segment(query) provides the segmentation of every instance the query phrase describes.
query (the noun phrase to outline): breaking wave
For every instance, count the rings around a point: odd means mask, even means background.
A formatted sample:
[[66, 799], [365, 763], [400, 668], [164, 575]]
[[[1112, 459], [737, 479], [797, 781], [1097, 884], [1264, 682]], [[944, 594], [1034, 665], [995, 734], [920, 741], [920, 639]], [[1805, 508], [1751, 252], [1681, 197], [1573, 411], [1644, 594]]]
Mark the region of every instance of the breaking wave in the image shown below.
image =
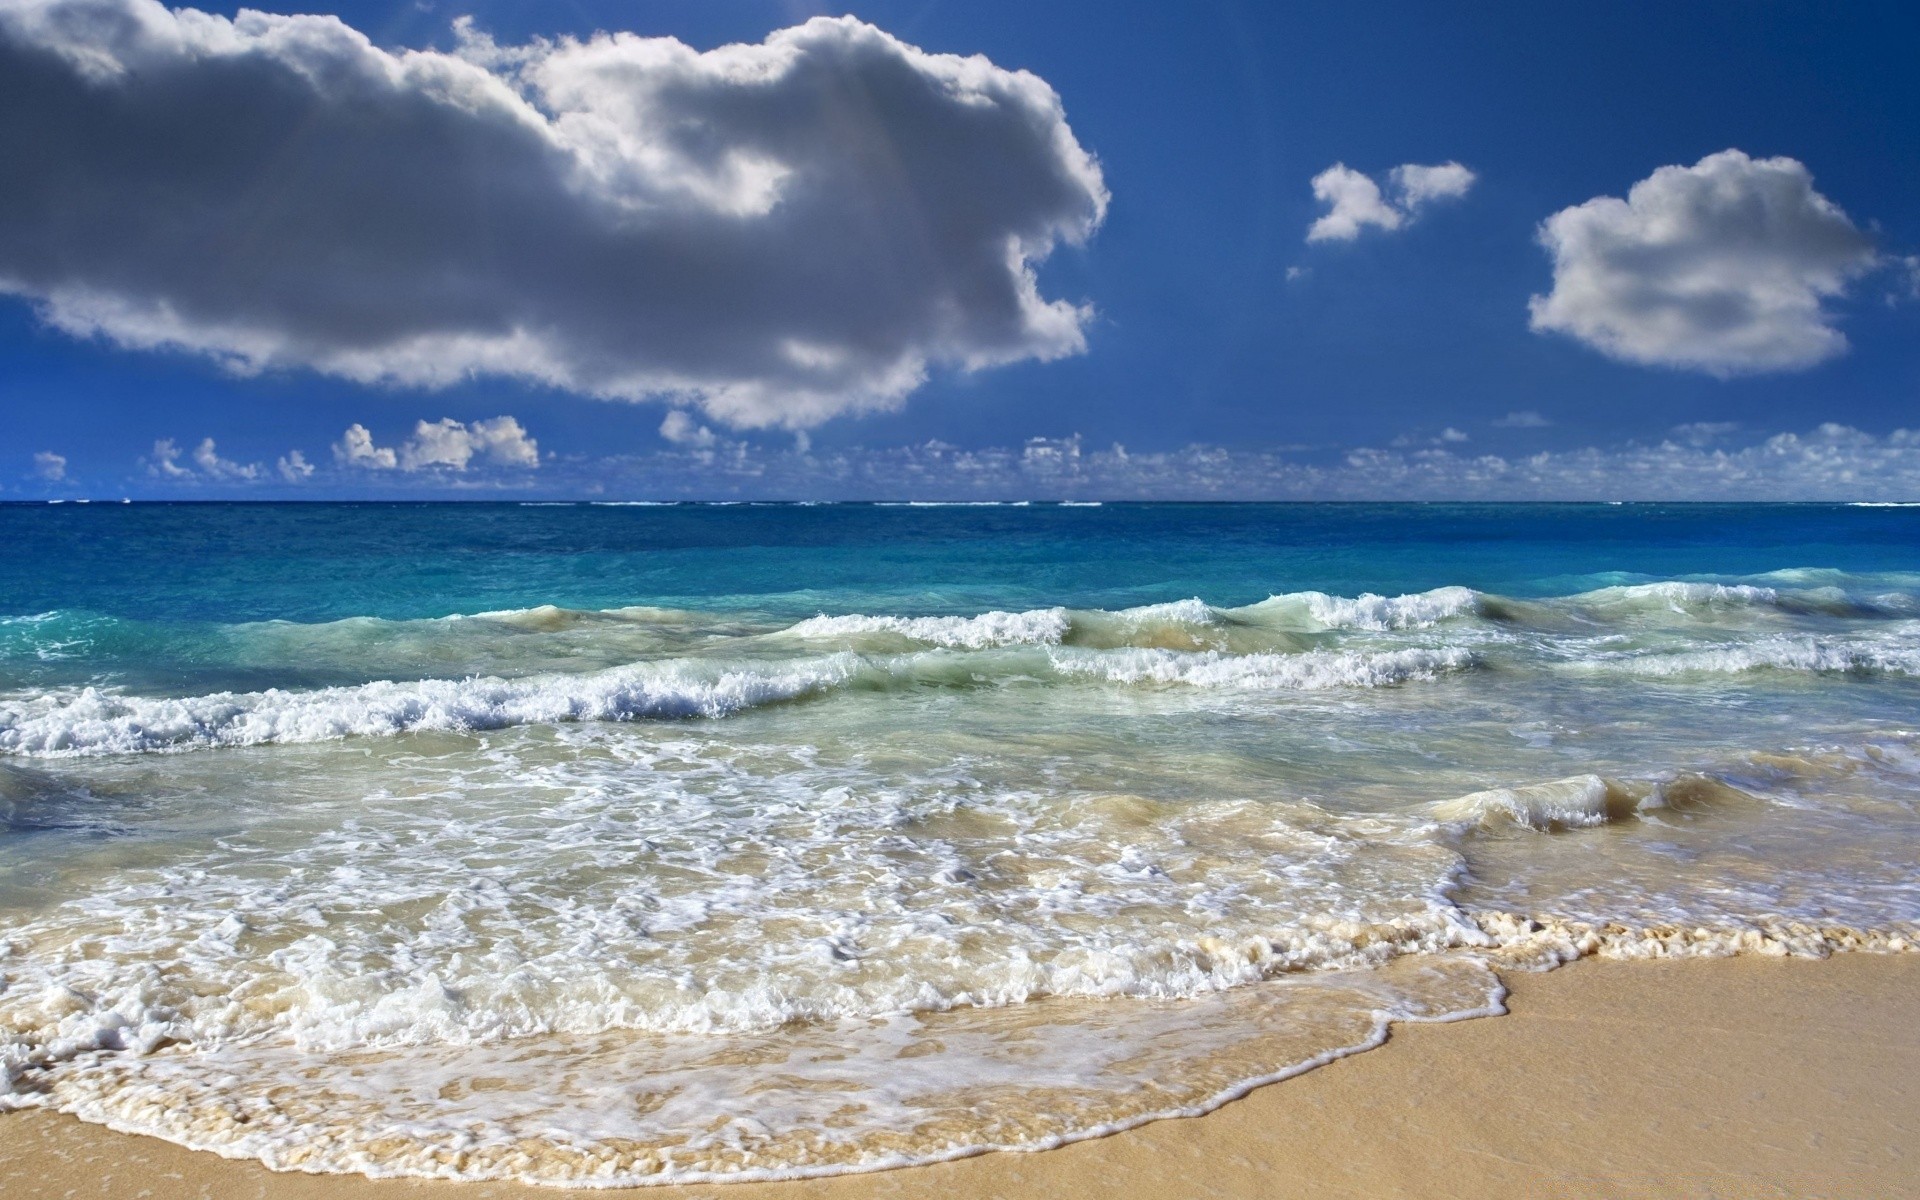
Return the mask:
[[942, 650], [879, 657], [844, 651], [817, 657], [747, 663], [714, 663], [696, 659], [666, 660], [582, 674], [376, 682], [350, 687], [212, 694], [178, 698], [123, 695], [90, 687], [68, 694], [44, 694], [0, 703], [0, 752], [44, 758], [311, 742], [425, 731], [482, 731], [514, 726], [651, 719], [724, 718], [747, 710], [855, 687], [881, 691], [914, 687], [976, 687], [1041, 679], [1087, 679], [1122, 685], [1178, 685], [1203, 689], [1294, 691], [1377, 687], [1428, 679], [1476, 664], [1467, 650], [1327, 651], [1243, 655], [1139, 649], [1091, 650], [1047, 646], [971, 654]]
[[71, 697], [46, 697], [0, 705], [0, 751], [35, 756], [106, 754], [205, 747], [307, 742], [432, 730], [465, 731], [578, 721], [725, 716], [749, 708], [798, 698], [845, 685], [861, 670], [858, 656], [844, 654], [782, 666], [706, 669], [678, 662], [583, 675], [373, 683], [303, 692], [273, 690], [179, 698], [124, 697], [89, 688]]

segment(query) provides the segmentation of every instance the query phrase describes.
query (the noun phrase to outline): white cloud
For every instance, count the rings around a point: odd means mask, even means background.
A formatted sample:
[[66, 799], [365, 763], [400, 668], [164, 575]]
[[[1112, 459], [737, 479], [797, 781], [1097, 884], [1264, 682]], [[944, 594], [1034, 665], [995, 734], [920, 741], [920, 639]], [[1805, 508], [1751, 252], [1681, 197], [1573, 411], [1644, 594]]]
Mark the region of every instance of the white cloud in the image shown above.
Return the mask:
[[1366, 174], [1337, 163], [1310, 181], [1315, 198], [1328, 206], [1328, 211], [1309, 227], [1307, 242], [1355, 240], [1369, 226], [1392, 232], [1412, 221], [1423, 207], [1431, 201], [1464, 197], [1476, 180], [1475, 172], [1456, 162], [1430, 166], [1404, 164], [1389, 171], [1392, 199], [1384, 197], [1378, 184]]
[[1736, 422], [1692, 422], [1674, 426], [1669, 432], [1671, 436], [1692, 445], [1703, 446], [1719, 440], [1737, 431], [1741, 426]]
[[208, 437], [202, 439], [187, 457], [191, 465], [181, 463], [183, 452], [173, 438], [156, 440], [149, 456], [143, 460], [149, 475], [160, 479], [179, 482], [243, 484], [257, 482], [265, 477], [265, 469], [260, 463], [243, 463], [220, 456], [214, 438]]
[[33, 454], [33, 476], [46, 482], [58, 482], [66, 479], [67, 458], [51, 451], [40, 451]]
[[302, 451], [295, 448], [277, 460], [276, 468], [280, 476], [285, 482], [295, 484], [304, 482], [313, 476], [316, 469], [314, 465], [307, 461]]
[[1463, 198], [1477, 180], [1476, 174], [1458, 162], [1449, 162], [1441, 165], [1427, 166], [1407, 164], [1393, 168], [1390, 174], [1401, 208], [1410, 216], [1426, 203], [1434, 200]]
[[218, 456], [214, 438], [208, 437], [202, 440], [193, 452], [192, 459], [199, 471], [208, 479], [227, 482], [249, 482], [262, 477], [263, 469], [259, 463], [245, 464]]
[[1309, 227], [1307, 242], [1327, 240], [1354, 240], [1368, 225], [1390, 231], [1399, 228], [1405, 219], [1401, 212], [1385, 202], [1377, 184], [1365, 174], [1338, 163], [1312, 178], [1311, 185], [1315, 198], [1328, 206], [1329, 210]]
[[1554, 257], [1554, 288], [1530, 301], [1532, 329], [1566, 334], [1612, 357], [1638, 364], [1698, 370], [1721, 377], [1808, 367], [1846, 351], [1847, 343], [1823, 305], [1877, 263], [1871, 243], [1839, 207], [1814, 190], [1808, 168], [1792, 158], [1754, 159], [1736, 149], [1708, 156], [1692, 167], [1664, 166], [1632, 187], [1626, 199], [1599, 197], [1556, 213], [1541, 224], [1540, 241]]
[[[1906, 299], [1920, 299], [1920, 256], [1911, 255], [1898, 258], [1891, 263], [1902, 275]], [[1903, 298], [1897, 294], [1888, 296], [1888, 302], [1892, 304]]]
[[181, 453], [174, 439], [158, 439], [153, 445], [150, 458], [146, 460], [149, 473], [161, 478], [180, 480], [194, 478], [194, 473], [190, 468], [182, 467], [178, 461]]
[[350, 426], [333, 448], [334, 458], [341, 466], [375, 471], [400, 470], [408, 473], [438, 468], [464, 473], [476, 459], [494, 467], [536, 469], [540, 465], [538, 444], [513, 416], [503, 416], [466, 423], [449, 418], [417, 422], [413, 437], [397, 448], [377, 446], [370, 431], [358, 422]]
[[753, 44], [699, 52], [673, 39], [617, 34], [500, 47], [463, 25], [456, 51], [385, 51], [334, 17], [170, 11], [153, 0], [14, 0], [0, 10], [0, 290], [30, 298], [54, 327], [131, 346], [203, 352], [240, 371], [302, 366], [364, 382], [433, 387], [498, 374], [606, 398], [672, 397], [732, 426], [805, 428], [842, 413], [897, 407], [935, 365], [969, 369], [1081, 353], [1089, 308], [1041, 296], [1034, 269], [1061, 242], [1082, 242], [1100, 222], [1108, 200], [1100, 168], [1068, 128], [1061, 100], [1043, 79], [974, 57], [928, 54], [856, 19], [816, 19]]
[[1513, 411], [1490, 422], [1493, 427], [1510, 429], [1525, 428], [1545, 428], [1551, 426], [1552, 422], [1537, 411], [1528, 410], [1524, 411]]
[[372, 470], [392, 470], [398, 466], [398, 455], [394, 449], [375, 446], [371, 432], [364, 426], [356, 422], [345, 430], [340, 441], [334, 444], [333, 451], [336, 462], [343, 466]]
[[434, 423], [417, 422], [414, 437], [402, 447], [399, 456], [402, 469], [412, 471], [441, 466], [464, 472], [476, 456], [495, 466], [533, 469], [539, 466], [538, 445], [512, 416], [502, 416], [465, 424], [445, 417]]
[[1454, 444], [1463, 443], [1470, 440], [1469, 436], [1459, 429], [1452, 427], [1446, 427], [1436, 440], [1440, 443], [1447, 444]]
[[673, 409], [666, 414], [659, 428], [660, 437], [676, 445], [699, 447], [711, 447], [715, 442], [716, 438], [712, 430], [694, 420], [687, 412], [681, 409]]

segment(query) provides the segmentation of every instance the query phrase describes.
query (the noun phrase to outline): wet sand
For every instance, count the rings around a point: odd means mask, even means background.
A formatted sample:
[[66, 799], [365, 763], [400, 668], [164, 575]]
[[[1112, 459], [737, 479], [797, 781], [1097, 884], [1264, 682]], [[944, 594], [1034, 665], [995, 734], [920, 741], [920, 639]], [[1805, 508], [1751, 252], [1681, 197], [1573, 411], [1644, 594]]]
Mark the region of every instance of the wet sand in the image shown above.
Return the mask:
[[[1042, 1197], [1046, 1200], [1120, 1200], [1125, 1197], [1920, 1196], [1920, 955], [1852, 954], [1821, 961], [1750, 958], [1642, 963], [1585, 961], [1546, 975], [1509, 975], [1511, 1015], [1446, 1025], [1397, 1027], [1388, 1045], [1260, 1090], [1203, 1118], [1162, 1121], [1116, 1135], [1034, 1154], [991, 1154], [946, 1164], [794, 1183], [711, 1185], [571, 1193], [604, 1198], [758, 1200], [862, 1200], [869, 1197]], [[553, 1200], [567, 1191], [491, 1183], [460, 1184], [284, 1174], [39, 1112], [0, 1114], [0, 1194], [9, 1200], [206, 1197], [221, 1200]]]

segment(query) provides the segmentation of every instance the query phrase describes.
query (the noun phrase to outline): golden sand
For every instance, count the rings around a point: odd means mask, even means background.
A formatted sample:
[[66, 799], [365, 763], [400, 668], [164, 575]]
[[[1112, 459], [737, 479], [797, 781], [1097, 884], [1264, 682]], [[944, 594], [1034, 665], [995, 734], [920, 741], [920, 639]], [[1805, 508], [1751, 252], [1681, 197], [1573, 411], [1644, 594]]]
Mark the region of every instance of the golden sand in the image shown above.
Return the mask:
[[[1510, 1016], [1447, 1025], [1398, 1027], [1387, 1046], [1252, 1093], [1204, 1118], [1162, 1121], [1117, 1135], [1034, 1154], [992, 1154], [947, 1164], [787, 1184], [701, 1185], [573, 1194], [650, 1200], [857, 1200], [868, 1197], [1040, 1197], [1046, 1200], [1120, 1200], [1125, 1197], [1920, 1196], [1920, 955], [1847, 954], [1822, 961], [1759, 958], [1625, 963], [1588, 960], [1552, 973], [1511, 975]], [[458, 1184], [283, 1174], [38, 1112], [0, 1115], [0, 1195], [10, 1199], [125, 1197], [261, 1200], [550, 1200], [567, 1192], [505, 1184]]]

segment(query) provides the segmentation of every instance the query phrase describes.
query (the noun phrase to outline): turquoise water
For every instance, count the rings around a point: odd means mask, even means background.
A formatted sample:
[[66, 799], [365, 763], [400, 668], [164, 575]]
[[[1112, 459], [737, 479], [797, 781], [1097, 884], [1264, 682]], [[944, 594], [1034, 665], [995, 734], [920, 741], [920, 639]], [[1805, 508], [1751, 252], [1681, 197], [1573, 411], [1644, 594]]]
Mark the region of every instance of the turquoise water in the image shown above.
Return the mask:
[[1499, 1010], [1498, 974], [1580, 957], [1909, 949], [1920, 913], [1912, 865], [1920, 837], [1920, 508], [1830, 506], [622, 506], [202, 505], [0, 506], [0, 1104], [36, 1105], [298, 1169], [604, 1183], [830, 1172], [1060, 1141], [1211, 1106], [1242, 1088], [1378, 1042], [1387, 1020], [1444, 1020]]

